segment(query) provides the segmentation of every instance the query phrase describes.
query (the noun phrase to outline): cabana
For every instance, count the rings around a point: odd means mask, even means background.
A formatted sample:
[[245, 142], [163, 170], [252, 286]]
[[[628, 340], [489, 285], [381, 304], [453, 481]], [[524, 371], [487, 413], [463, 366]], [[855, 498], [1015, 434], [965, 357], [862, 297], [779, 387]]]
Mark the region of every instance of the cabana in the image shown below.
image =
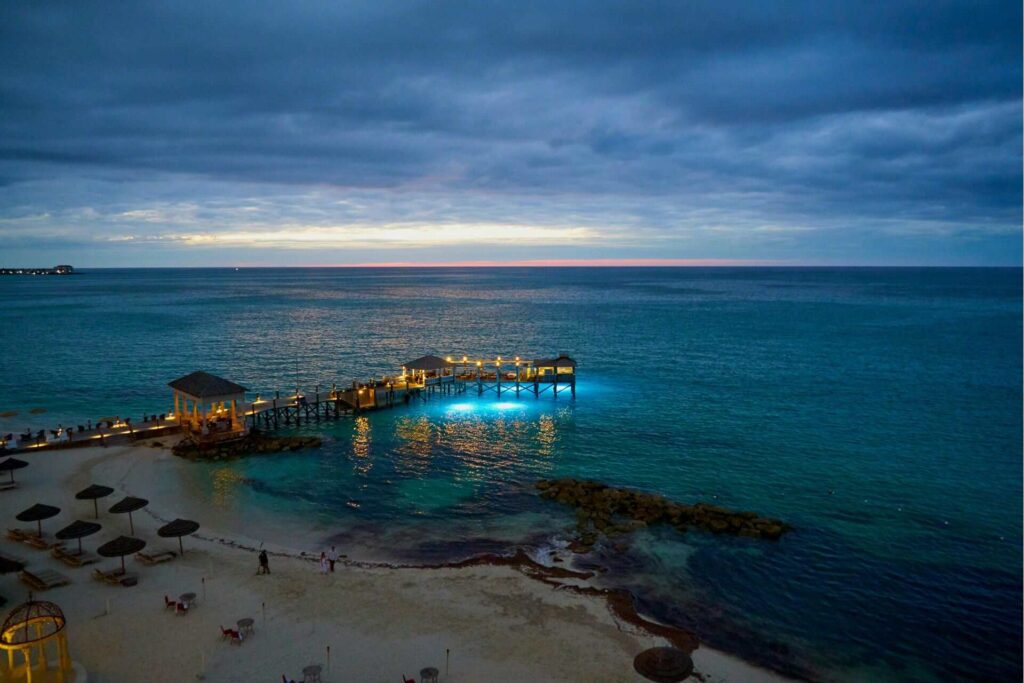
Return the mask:
[[[66, 620], [60, 608], [52, 602], [38, 601], [28, 601], [11, 611], [0, 629], [0, 649], [6, 650], [8, 658], [8, 674], [12, 680], [23, 680], [30, 683], [35, 679], [46, 681], [64, 681], [73, 678], [73, 666], [70, 657], [65, 628]], [[46, 651], [49, 644], [56, 646], [56, 660]], [[21, 654], [22, 662], [16, 663], [15, 653]]]
[[[527, 369], [527, 374], [522, 377], [525, 379], [532, 379], [537, 378], [541, 381], [554, 381], [556, 377], [562, 375], [569, 376], [574, 374], [577, 364], [575, 360], [562, 353], [557, 358], [551, 359], [536, 359], [532, 361]], [[570, 381], [569, 377], [558, 377], [558, 381]]]
[[403, 378], [411, 384], [427, 384], [429, 379], [436, 381], [440, 378], [454, 377], [454, 362], [432, 355], [426, 355], [407, 362], [402, 366]]
[[196, 371], [169, 383], [174, 395], [174, 416], [187, 434], [195, 441], [205, 443], [239, 438], [247, 434], [244, 419], [239, 419], [239, 403], [244, 401], [246, 388], [233, 382], [202, 371]]

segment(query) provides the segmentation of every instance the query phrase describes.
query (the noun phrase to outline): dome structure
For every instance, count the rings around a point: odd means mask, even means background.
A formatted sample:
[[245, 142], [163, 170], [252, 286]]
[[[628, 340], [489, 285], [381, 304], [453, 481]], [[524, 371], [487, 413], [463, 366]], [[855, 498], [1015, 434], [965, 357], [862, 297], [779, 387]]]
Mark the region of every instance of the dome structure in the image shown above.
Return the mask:
[[[31, 600], [14, 608], [8, 615], [0, 628], [0, 650], [6, 651], [8, 660], [8, 671], [13, 680], [24, 680], [29, 683], [36, 677], [47, 676], [46, 680], [71, 680], [73, 673], [66, 636], [66, 619], [60, 607], [53, 602]], [[46, 647], [52, 643], [56, 648], [56, 660], [51, 660]], [[20, 654], [22, 661], [17, 663], [15, 654]]]

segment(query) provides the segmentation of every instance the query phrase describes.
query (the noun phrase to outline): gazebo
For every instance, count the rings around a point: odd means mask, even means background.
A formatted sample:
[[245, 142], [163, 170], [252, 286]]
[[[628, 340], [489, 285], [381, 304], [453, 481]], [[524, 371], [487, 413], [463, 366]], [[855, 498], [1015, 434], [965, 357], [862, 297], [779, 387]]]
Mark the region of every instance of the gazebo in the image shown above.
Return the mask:
[[202, 371], [196, 371], [169, 383], [174, 395], [174, 416], [189, 436], [200, 442], [224, 441], [244, 436], [246, 432], [245, 420], [239, 418], [239, 402], [244, 402], [246, 388], [233, 382]]
[[426, 355], [407, 362], [402, 367], [404, 377], [411, 383], [425, 384], [428, 377], [442, 377], [453, 374], [455, 363], [434, 355]]
[[[0, 649], [5, 650], [8, 656], [8, 673], [12, 680], [22, 680], [31, 683], [34, 676], [46, 681], [62, 681], [71, 680], [73, 669], [69, 653], [65, 629], [66, 620], [60, 608], [52, 602], [38, 601], [28, 601], [11, 611], [0, 628]], [[52, 643], [56, 648], [56, 660], [51, 660], [46, 647]], [[15, 653], [20, 653], [23, 663], [16, 664]]]
[[[539, 359], [535, 359], [530, 363], [530, 367], [524, 377], [531, 379], [538, 378], [542, 381], [551, 381], [558, 376], [572, 376], [575, 372], [577, 362], [566, 354], [560, 354], [557, 358]], [[561, 381], [570, 381], [567, 377], [558, 380]]]

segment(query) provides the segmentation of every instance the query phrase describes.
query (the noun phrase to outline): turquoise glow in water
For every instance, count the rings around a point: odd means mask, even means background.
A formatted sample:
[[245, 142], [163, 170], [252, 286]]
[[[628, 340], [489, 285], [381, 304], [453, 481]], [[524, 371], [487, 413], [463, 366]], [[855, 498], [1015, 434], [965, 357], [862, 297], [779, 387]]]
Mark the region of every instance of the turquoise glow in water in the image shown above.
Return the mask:
[[[69, 278], [0, 278], [0, 409], [20, 412], [0, 421], [2, 431], [169, 409], [165, 382], [199, 367], [265, 392], [384, 374], [423, 352], [543, 356], [566, 350], [580, 361], [578, 399], [455, 396], [305, 428], [327, 438], [321, 450], [194, 467], [195, 482], [215, 504], [239, 511], [258, 508], [335, 539], [354, 554], [410, 561], [442, 561], [520, 543], [540, 546], [567, 535], [572, 513], [535, 497], [532, 484], [539, 477], [570, 475], [649, 490], [683, 501], [707, 500], [783, 518], [797, 529], [777, 544], [649, 529], [626, 541], [627, 548], [590, 559], [607, 570], [602, 581], [631, 588], [647, 612], [696, 630], [706, 641], [791, 673], [855, 680], [1021, 679], [1021, 270], [887, 269], [668, 269], [472, 270], [380, 270], [102, 271]], [[27, 414], [35, 405], [50, 409], [44, 416]]]

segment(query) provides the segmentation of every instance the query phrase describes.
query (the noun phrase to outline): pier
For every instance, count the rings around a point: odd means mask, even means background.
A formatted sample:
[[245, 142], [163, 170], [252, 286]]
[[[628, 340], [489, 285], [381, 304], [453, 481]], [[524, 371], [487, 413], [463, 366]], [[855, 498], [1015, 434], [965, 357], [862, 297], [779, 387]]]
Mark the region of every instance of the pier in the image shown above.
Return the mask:
[[317, 385], [308, 393], [298, 389], [283, 395], [277, 390], [271, 396], [257, 393], [250, 401], [246, 387], [203, 371], [196, 371], [169, 383], [173, 398], [173, 410], [164, 414], [143, 416], [142, 421], [134, 422], [129, 418], [108, 417], [78, 425], [18, 434], [0, 435], [0, 451], [33, 450], [124, 442], [181, 433], [201, 446], [211, 446], [243, 437], [252, 430], [272, 430], [335, 419], [361, 412], [388, 408], [450, 395], [473, 393], [481, 397], [492, 393], [496, 399], [510, 395], [557, 398], [566, 391], [575, 399], [577, 362], [565, 353], [555, 358], [542, 359], [461, 357], [425, 355], [405, 363], [397, 374], [367, 381], [353, 381], [345, 387]]

